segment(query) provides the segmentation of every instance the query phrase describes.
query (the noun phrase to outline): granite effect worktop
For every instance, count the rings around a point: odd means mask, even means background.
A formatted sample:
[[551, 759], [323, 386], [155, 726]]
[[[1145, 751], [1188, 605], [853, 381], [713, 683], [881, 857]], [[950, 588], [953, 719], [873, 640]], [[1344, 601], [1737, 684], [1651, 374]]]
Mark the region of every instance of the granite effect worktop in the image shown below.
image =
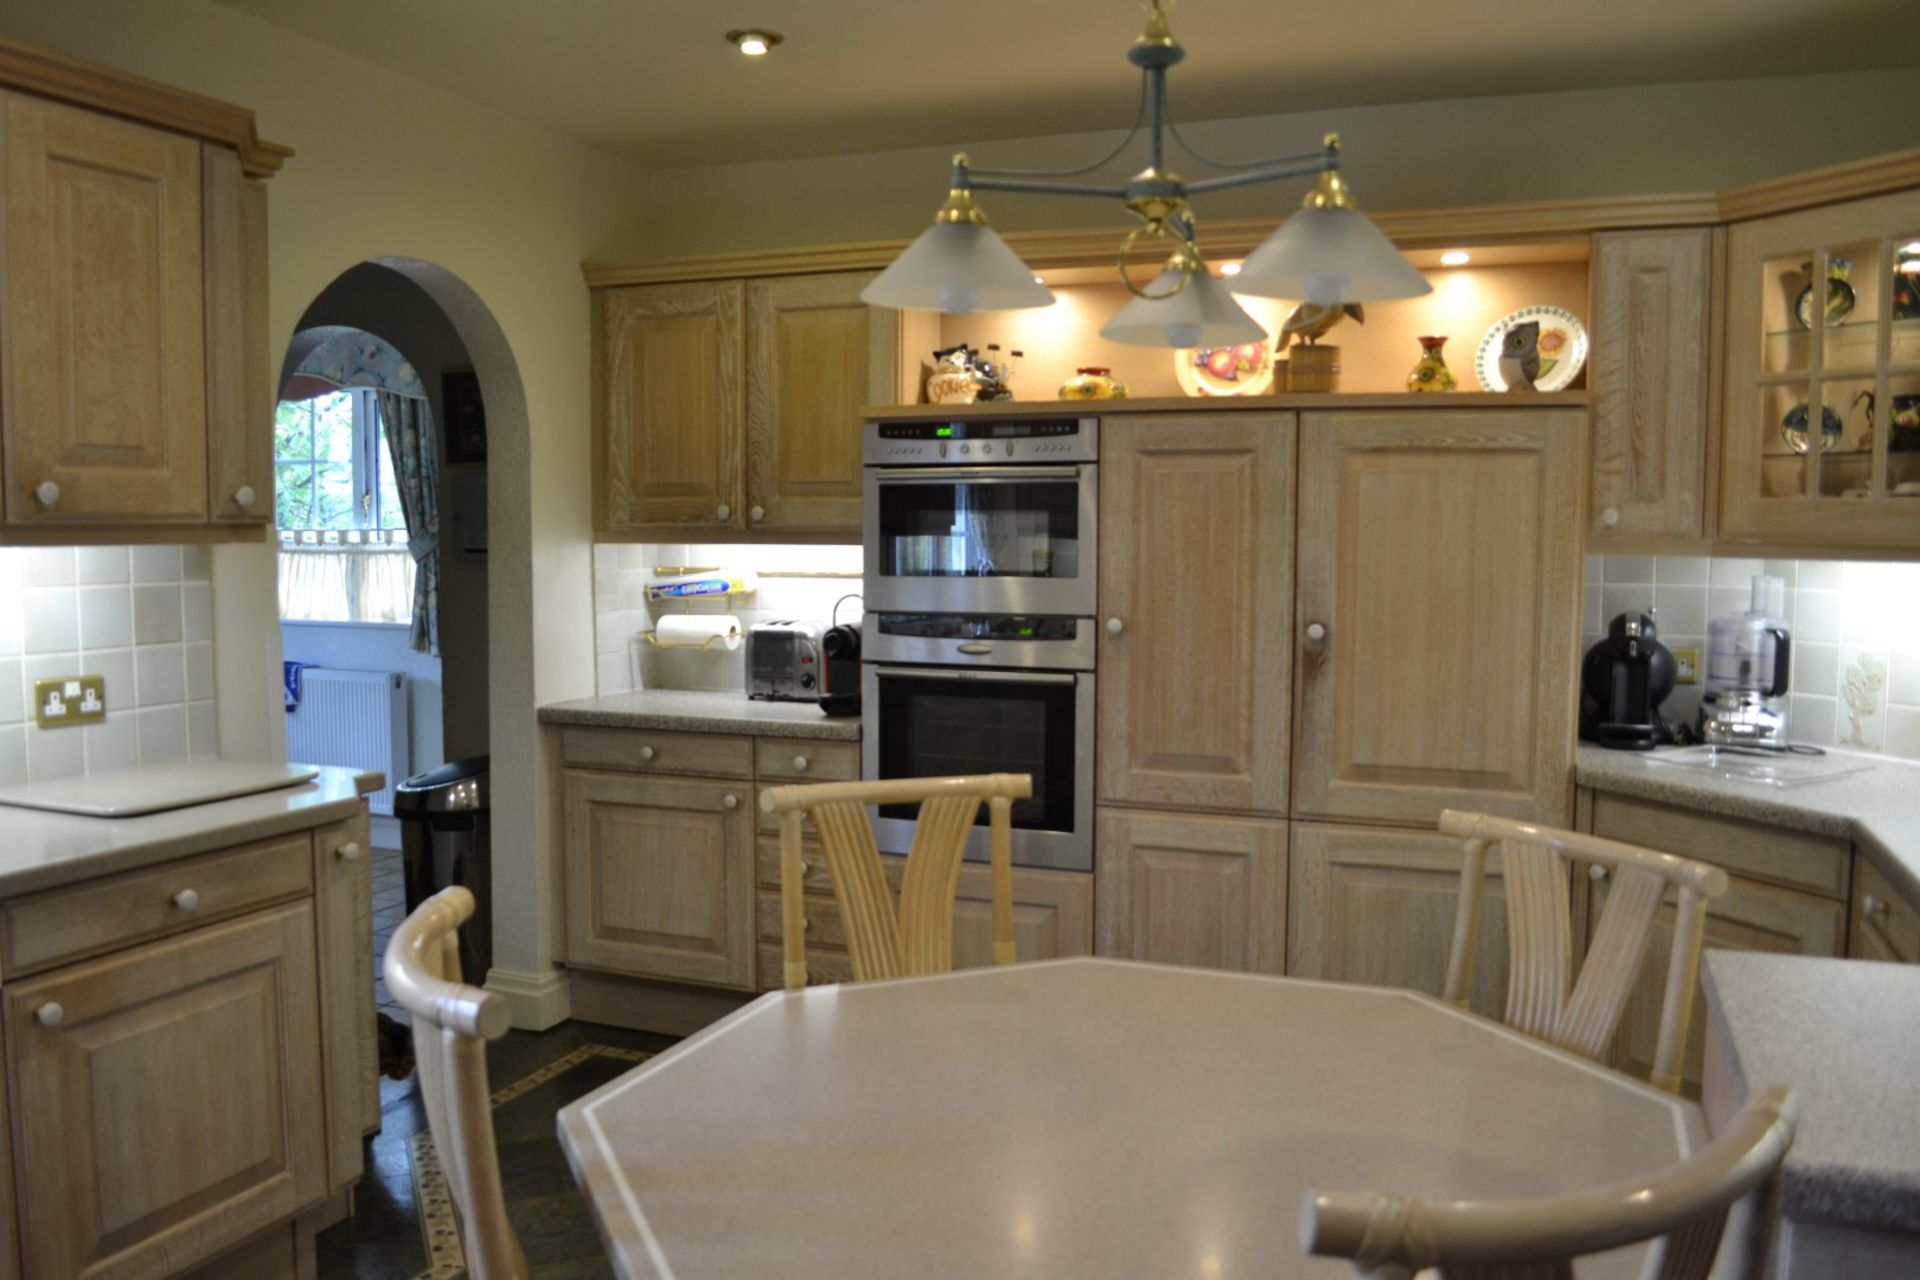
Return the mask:
[[539, 721], [554, 724], [740, 734], [768, 737], [845, 741], [860, 740], [860, 718], [824, 716], [817, 703], [763, 701], [730, 692], [651, 689], [545, 705], [538, 710]]
[[[346, 768], [322, 767], [313, 781], [224, 800], [131, 817], [93, 817], [0, 804], [0, 897], [10, 897], [341, 821], [360, 811], [364, 795], [385, 785], [384, 775]], [[138, 777], [138, 769], [92, 776], [103, 790]], [[217, 775], [224, 762], [209, 760], [196, 767]]]
[[1712, 1033], [1726, 1049], [1725, 1062], [1733, 1103], [1780, 1084], [1793, 1088], [1801, 1104], [1800, 1121], [1784, 1169], [1782, 1213], [1794, 1219], [1920, 1234], [1920, 1030], [1920, 966], [1713, 950], [1705, 952], [1702, 973]]
[[1784, 787], [1768, 786], [1650, 762], [1650, 754], [1612, 750], [1582, 743], [1576, 759], [1577, 782], [1582, 786], [1676, 806], [1852, 840], [1907, 897], [1920, 902], [1920, 763], [1851, 753], [1834, 753], [1849, 762], [1867, 765], [1863, 771], [1824, 781]]

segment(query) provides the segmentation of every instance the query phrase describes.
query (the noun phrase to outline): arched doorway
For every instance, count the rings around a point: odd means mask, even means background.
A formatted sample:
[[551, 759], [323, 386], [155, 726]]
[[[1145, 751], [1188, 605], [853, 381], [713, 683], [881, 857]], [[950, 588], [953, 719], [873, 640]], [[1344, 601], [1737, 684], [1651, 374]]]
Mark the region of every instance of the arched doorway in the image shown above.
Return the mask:
[[[303, 312], [283, 368], [282, 386], [331, 327], [351, 328], [384, 339], [412, 366], [437, 426], [441, 485], [439, 756], [449, 759], [483, 753], [492, 754], [495, 844], [494, 893], [496, 904], [494, 973], [525, 989], [552, 983], [541, 904], [550, 901], [531, 835], [536, 820], [533, 697], [500, 698], [499, 690], [531, 690], [533, 665], [531, 535], [526, 398], [517, 363], [497, 320], [476, 293], [448, 269], [418, 259], [387, 257], [356, 264], [336, 277]], [[473, 417], [461, 408], [469, 399], [484, 408], [484, 441], [472, 431]], [[464, 393], [448, 382], [449, 373], [468, 379]]]

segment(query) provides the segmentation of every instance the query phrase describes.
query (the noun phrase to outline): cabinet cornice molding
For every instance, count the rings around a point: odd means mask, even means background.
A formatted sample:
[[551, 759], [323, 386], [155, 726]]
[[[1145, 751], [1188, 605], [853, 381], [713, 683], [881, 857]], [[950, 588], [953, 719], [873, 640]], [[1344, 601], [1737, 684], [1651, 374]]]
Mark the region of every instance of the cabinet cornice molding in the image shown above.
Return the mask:
[[256, 132], [254, 114], [247, 109], [0, 36], [0, 87], [51, 99], [179, 133], [236, 149], [247, 177], [270, 178], [293, 153], [290, 147], [262, 140]]
[[1920, 187], [1920, 147], [1839, 164], [1722, 190], [1719, 194], [1719, 220], [1725, 222], [1744, 221], [1780, 213]]

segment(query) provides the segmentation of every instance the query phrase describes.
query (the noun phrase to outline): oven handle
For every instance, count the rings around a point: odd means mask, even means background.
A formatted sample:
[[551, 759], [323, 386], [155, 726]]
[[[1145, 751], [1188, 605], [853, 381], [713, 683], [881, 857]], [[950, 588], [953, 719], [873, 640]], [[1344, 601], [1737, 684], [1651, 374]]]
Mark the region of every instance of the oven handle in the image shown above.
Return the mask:
[[1070, 685], [1077, 682], [1077, 673], [1049, 673], [1018, 671], [984, 668], [978, 671], [928, 667], [904, 666], [876, 666], [872, 667], [877, 677], [900, 676], [917, 679], [954, 680], [985, 680], [993, 682], [1008, 683]]
[[947, 484], [972, 481], [987, 482], [1065, 480], [1078, 480], [1080, 472], [1076, 465], [1011, 465], [1005, 466], [897, 468], [876, 468], [873, 473], [881, 484], [917, 483], [922, 484]]

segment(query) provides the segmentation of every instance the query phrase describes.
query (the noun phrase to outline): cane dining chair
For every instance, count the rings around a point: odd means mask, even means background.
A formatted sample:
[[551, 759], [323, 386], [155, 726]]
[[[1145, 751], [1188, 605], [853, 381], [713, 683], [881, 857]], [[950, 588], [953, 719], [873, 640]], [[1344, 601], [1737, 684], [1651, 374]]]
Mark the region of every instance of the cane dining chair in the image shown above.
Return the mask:
[[503, 997], [461, 982], [457, 929], [473, 916], [476, 900], [469, 889], [454, 885], [429, 897], [397, 927], [383, 958], [383, 973], [389, 992], [411, 1016], [419, 1085], [431, 1132], [458, 1214], [461, 1239], [471, 1280], [528, 1280], [528, 1262], [507, 1218], [495, 1144], [485, 1056], [486, 1042], [501, 1037], [509, 1027], [509, 1009]]
[[[1457, 914], [1443, 998], [1461, 1008], [1467, 1007], [1475, 960], [1488, 852], [1497, 850], [1502, 860], [1508, 918], [1509, 972], [1504, 1023], [1527, 1034], [1600, 1062], [1604, 1057], [1638, 973], [1656, 913], [1670, 887], [1678, 891], [1677, 906], [1651, 1081], [1657, 1086], [1678, 1093], [1697, 982], [1707, 902], [1727, 892], [1727, 874], [1707, 864], [1588, 835], [1482, 814], [1447, 810], [1439, 818], [1439, 831], [1466, 841]], [[1576, 976], [1573, 971], [1569, 862], [1584, 864], [1611, 881], [1611, 889]]]
[[[1706, 1280], [1718, 1259], [1724, 1264], [1719, 1274], [1757, 1280], [1764, 1267], [1765, 1238], [1773, 1218], [1769, 1187], [1753, 1212], [1732, 1212], [1740, 1201], [1773, 1178], [1792, 1143], [1798, 1103], [1785, 1089], [1773, 1089], [1743, 1108], [1713, 1142], [1687, 1160], [1660, 1173], [1566, 1195], [1495, 1201], [1435, 1201], [1375, 1192], [1307, 1192], [1301, 1207], [1301, 1245], [1311, 1255], [1351, 1258], [1356, 1276], [1371, 1280], [1406, 1280], [1427, 1268], [1437, 1268], [1441, 1280], [1574, 1280], [1576, 1259], [1646, 1241], [1656, 1241], [1657, 1258], [1641, 1273], [1662, 1280]], [[1728, 1232], [1729, 1218], [1737, 1216], [1741, 1229]]]
[[[804, 928], [802, 826], [810, 818], [823, 851], [842, 919], [855, 982], [951, 971], [956, 886], [967, 840], [982, 802], [988, 804], [994, 963], [1014, 962], [1011, 862], [1011, 812], [1014, 801], [1032, 796], [1031, 775], [989, 775], [846, 782], [769, 788], [762, 793], [761, 807], [780, 821], [784, 984], [791, 991], [807, 983]], [[896, 901], [877, 848], [866, 806], [919, 803], [918, 821]]]

